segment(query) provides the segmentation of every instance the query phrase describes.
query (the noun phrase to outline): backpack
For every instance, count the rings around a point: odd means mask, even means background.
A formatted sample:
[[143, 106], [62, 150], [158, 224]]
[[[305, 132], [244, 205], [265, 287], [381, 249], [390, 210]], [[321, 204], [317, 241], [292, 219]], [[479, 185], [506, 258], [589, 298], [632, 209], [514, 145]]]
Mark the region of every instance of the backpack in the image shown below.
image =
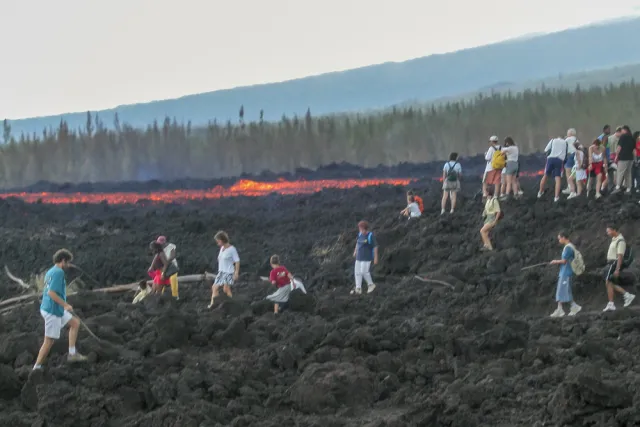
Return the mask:
[[588, 150], [582, 149], [584, 150], [577, 150], [576, 152], [577, 154], [577, 151], [581, 151], [582, 155], [581, 169], [583, 170], [587, 170], [589, 165]]
[[[626, 248], [623, 257], [621, 268], [626, 268], [630, 266], [634, 259], [634, 255], [633, 250], [630, 245], [626, 245]], [[623, 241], [627, 242], [624, 239], [620, 241]]]
[[497, 147], [492, 155], [491, 166], [494, 170], [499, 170], [503, 169], [506, 165], [506, 159], [504, 155], [505, 154], [500, 151], [500, 147]]
[[446, 177], [447, 181], [453, 182], [458, 180], [458, 173], [459, 172], [455, 171], [455, 166], [459, 163], [456, 160], [452, 167], [449, 161], [447, 164], [450, 166]]
[[571, 248], [574, 252], [574, 258], [570, 264], [573, 271], [576, 276], [581, 275], [585, 270], [585, 264], [582, 255], [573, 244], [566, 245]]

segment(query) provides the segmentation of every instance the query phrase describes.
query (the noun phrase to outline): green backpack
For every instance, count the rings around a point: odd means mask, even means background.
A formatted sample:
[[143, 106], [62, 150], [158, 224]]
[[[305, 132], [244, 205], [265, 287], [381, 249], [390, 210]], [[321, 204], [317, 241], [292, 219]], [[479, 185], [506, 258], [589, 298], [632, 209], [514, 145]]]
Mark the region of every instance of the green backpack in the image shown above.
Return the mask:
[[448, 164], [450, 167], [447, 173], [446, 177], [447, 181], [453, 182], [458, 180], [458, 173], [459, 172], [455, 171], [455, 166], [459, 163], [456, 160], [453, 166], [450, 165], [450, 161]]

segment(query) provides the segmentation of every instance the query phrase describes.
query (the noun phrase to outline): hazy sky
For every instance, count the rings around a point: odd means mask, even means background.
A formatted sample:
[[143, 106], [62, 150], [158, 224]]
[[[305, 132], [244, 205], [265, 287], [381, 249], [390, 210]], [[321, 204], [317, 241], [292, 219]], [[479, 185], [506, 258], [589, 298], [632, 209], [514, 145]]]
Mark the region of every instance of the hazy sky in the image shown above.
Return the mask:
[[0, 68], [0, 118], [18, 118], [98, 109], [244, 85], [277, 81], [388, 61], [396, 61], [490, 43], [533, 32], [547, 32], [640, 12], [640, 0], [323, 0], [4, 0], [1, 8], [0, 39], [2, 43], [2, 64]]

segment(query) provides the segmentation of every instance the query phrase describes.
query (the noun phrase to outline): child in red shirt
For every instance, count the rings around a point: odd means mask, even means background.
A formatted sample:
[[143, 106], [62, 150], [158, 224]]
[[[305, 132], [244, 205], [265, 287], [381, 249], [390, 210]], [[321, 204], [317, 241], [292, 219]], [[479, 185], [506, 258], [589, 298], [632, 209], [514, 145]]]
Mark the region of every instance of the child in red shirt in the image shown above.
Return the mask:
[[270, 259], [272, 270], [269, 278], [270, 282], [278, 288], [276, 292], [268, 296], [266, 298], [274, 303], [274, 315], [279, 313], [280, 304], [288, 302], [289, 296], [291, 292], [293, 276], [285, 267], [280, 265], [280, 261], [278, 255], [273, 255]]

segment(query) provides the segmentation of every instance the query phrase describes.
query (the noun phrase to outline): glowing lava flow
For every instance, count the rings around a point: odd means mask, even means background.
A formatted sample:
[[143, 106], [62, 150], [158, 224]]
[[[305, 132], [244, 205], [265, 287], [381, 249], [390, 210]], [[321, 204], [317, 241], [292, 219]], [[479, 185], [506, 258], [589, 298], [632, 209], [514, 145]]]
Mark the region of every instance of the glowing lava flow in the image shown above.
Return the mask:
[[14, 193], [0, 194], [0, 198], [17, 197], [29, 203], [63, 204], [86, 203], [95, 204], [105, 202], [109, 204], [132, 204], [142, 201], [148, 201], [152, 203], [182, 203], [192, 200], [215, 199], [240, 196], [258, 197], [274, 193], [284, 195], [309, 194], [331, 188], [336, 189], [347, 189], [351, 188], [384, 185], [404, 186], [410, 183], [413, 179], [332, 179], [331, 180], [299, 181], [258, 182], [247, 180], [240, 180], [228, 189], [220, 186], [205, 190], [172, 190], [144, 193], [125, 192], [109, 193], [51, 193], [47, 192], [35, 193]]

